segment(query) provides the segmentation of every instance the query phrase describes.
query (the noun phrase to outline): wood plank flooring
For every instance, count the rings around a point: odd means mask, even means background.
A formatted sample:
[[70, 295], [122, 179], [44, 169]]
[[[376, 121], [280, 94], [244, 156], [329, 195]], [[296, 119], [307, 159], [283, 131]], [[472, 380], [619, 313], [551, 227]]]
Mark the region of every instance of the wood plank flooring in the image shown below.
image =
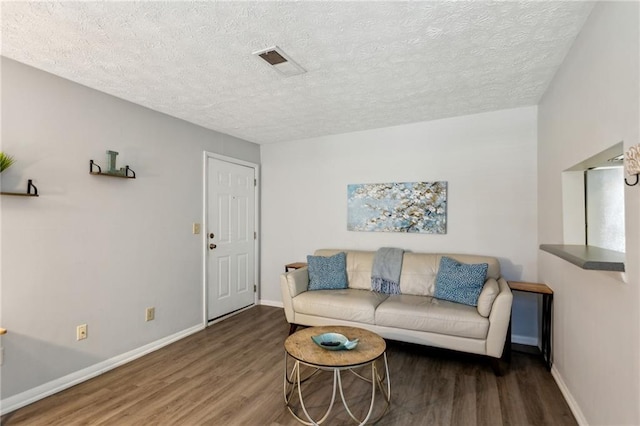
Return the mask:
[[[284, 340], [289, 332], [282, 309], [263, 306], [257, 306], [128, 364], [4, 416], [0, 419], [2, 425], [246, 425], [299, 425], [286, 408], [283, 399]], [[510, 368], [505, 376], [496, 377], [486, 359], [477, 356], [389, 341], [387, 350], [392, 392], [391, 408], [377, 424], [382, 425], [487, 425], [573, 425], [577, 424], [553, 379], [538, 357], [514, 351]], [[305, 390], [305, 403], [310, 411], [318, 415], [326, 410], [331, 392], [331, 374], [324, 372], [313, 377]], [[355, 413], [360, 415], [368, 410], [370, 386], [345, 373], [343, 382], [346, 395]], [[354, 424], [338, 400], [325, 425]]]

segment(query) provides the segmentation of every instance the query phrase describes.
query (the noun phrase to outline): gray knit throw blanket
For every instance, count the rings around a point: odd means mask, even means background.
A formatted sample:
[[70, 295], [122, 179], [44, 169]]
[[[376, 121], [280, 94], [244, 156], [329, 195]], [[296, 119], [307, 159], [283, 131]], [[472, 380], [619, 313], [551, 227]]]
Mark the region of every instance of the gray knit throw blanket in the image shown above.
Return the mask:
[[371, 283], [373, 291], [389, 294], [400, 294], [400, 286], [399, 284], [404, 250], [395, 248], [384, 247], [377, 250], [373, 261]]

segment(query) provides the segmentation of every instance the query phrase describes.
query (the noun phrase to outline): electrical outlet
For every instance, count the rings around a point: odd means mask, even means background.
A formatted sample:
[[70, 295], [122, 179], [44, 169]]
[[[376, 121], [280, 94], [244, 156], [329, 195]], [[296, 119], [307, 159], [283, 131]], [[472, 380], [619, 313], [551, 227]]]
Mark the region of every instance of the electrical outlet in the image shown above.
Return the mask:
[[88, 328], [87, 324], [77, 325], [77, 341], [85, 339], [88, 337]]
[[147, 307], [145, 313], [145, 320], [147, 321], [151, 321], [155, 319], [155, 308], [153, 307]]
[[192, 230], [193, 234], [200, 234], [200, 224], [198, 223], [193, 223]]

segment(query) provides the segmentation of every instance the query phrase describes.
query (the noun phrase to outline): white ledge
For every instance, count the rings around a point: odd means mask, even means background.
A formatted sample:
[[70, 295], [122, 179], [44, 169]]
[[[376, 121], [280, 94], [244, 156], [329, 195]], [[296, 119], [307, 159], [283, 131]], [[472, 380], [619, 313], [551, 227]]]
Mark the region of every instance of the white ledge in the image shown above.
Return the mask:
[[540, 249], [559, 257], [583, 269], [588, 270], [610, 271], [625, 272], [625, 267], [624, 262], [626, 253], [600, 248], [600, 247], [581, 245], [563, 245], [541, 244]]

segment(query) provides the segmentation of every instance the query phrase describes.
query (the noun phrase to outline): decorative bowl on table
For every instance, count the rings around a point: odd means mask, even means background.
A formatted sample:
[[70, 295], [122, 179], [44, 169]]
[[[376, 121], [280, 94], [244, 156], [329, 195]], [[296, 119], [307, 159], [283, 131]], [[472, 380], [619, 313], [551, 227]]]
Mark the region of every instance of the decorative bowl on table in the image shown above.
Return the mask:
[[341, 334], [337, 333], [325, 333], [315, 336], [311, 336], [312, 341], [324, 349], [336, 351], [339, 350], [351, 350], [355, 348], [358, 343], [358, 339], [350, 340], [345, 336]]

